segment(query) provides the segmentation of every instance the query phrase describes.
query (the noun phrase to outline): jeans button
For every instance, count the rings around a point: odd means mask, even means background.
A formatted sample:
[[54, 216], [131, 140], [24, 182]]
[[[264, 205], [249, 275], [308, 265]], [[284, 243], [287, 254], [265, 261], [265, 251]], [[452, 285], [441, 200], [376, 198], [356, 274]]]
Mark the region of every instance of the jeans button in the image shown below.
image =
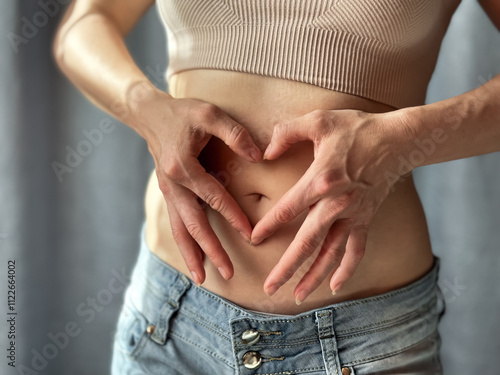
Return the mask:
[[351, 373], [350, 369], [347, 367], [343, 367], [341, 371], [342, 371], [342, 375], [350, 375]]
[[243, 344], [248, 345], [252, 345], [259, 341], [260, 337], [260, 333], [257, 331], [253, 329], [249, 329], [249, 330], [244, 331], [241, 337], [242, 339]]
[[250, 369], [254, 369], [258, 368], [261, 364], [262, 361], [260, 353], [255, 351], [247, 351], [243, 356], [243, 363], [246, 368]]

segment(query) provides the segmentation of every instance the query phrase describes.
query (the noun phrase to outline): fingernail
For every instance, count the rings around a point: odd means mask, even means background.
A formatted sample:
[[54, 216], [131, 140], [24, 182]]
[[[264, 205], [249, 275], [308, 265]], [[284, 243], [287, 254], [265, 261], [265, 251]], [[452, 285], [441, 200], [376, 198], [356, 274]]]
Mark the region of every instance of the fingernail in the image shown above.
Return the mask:
[[266, 149], [263, 156], [263, 160], [266, 160], [270, 152], [268, 151], [270, 151], [269, 147], [267, 148]]
[[299, 305], [304, 301], [307, 296], [307, 293], [304, 289], [297, 294], [295, 301], [297, 305]]
[[195, 283], [198, 288], [201, 284], [199, 281], [199, 279], [197, 273], [195, 271], [191, 271], [191, 273], [193, 280]]
[[266, 292], [267, 295], [271, 297], [273, 295], [274, 295], [279, 288], [278, 284], [273, 284], [267, 288], [265, 292]]
[[229, 279], [229, 275], [226, 270], [222, 267], [218, 267], [218, 269], [220, 273], [223, 277], [223, 278], [227, 280]]
[[249, 235], [242, 231], [240, 231], [240, 233], [245, 240], [251, 244], [252, 244], [251, 240]]
[[342, 285], [341, 284], [339, 285], [335, 285], [332, 289], [332, 295], [335, 295], [338, 291]]

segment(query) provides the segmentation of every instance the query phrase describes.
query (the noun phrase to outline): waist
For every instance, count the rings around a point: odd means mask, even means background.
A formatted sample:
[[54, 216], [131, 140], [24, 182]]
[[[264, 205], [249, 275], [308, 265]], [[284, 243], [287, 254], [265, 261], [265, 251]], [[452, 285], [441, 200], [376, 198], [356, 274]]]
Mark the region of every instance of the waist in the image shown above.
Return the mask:
[[[162, 343], [168, 333], [173, 337], [188, 337], [198, 345], [215, 348], [222, 358], [233, 358], [232, 354], [237, 352], [241, 354], [249, 350], [257, 350], [266, 353], [271, 350], [287, 350], [291, 358], [306, 352], [314, 358], [311, 354], [318, 352], [321, 358], [322, 345], [336, 345], [340, 362], [344, 365], [356, 364], [374, 358], [387, 356], [415, 345], [435, 332], [437, 323], [435, 316], [442, 311], [443, 306], [437, 305], [438, 297], [437, 283], [440, 261], [439, 257], [434, 257], [431, 269], [409, 285], [376, 296], [335, 303], [312, 309], [293, 315], [279, 315], [271, 316], [244, 308], [202, 286], [197, 288], [192, 281], [177, 270], [164, 262], [149, 250], [143, 240], [127, 296], [148, 323], [155, 326], [155, 339]], [[242, 334], [251, 330], [262, 334], [250, 344], [242, 342]], [[178, 311], [174, 322], [165, 319], [168, 309]]]
[[[335, 302], [377, 294], [412, 282], [428, 270], [433, 261], [424, 214], [410, 174], [403, 182], [397, 184], [395, 191], [385, 200], [371, 224], [365, 256], [353, 277], [335, 296], [331, 295], [327, 279], [299, 306], [295, 305], [293, 293], [294, 287], [307, 270], [307, 261], [273, 297], [268, 297], [262, 289], [263, 282], [293, 239], [308, 212], [303, 213], [292, 222], [285, 225], [262, 244], [253, 248], [215, 211], [206, 206], [208, 220], [234, 265], [235, 274], [231, 280], [224, 280], [209, 260], [205, 260], [206, 278], [204, 287], [246, 308], [270, 312], [298, 312]], [[382, 104], [300, 83], [232, 72], [205, 71], [188, 71], [175, 76], [170, 83], [171, 93], [175, 98], [190, 97], [214, 103], [247, 128], [258, 144], [268, 144], [274, 124], [279, 120], [301, 115], [318, 108], [333, 109], [349, 108], [375, 112], [387, 111], [391, 109]], [[311, 142], [300, 142], [294, 145], [278, 159], [255, 164], [247, 162], [238, 156], [221, 141], [213, 137], [198, 158], [205, 169], [217, 177], [240, 206], [253, 225], [277, 202], [282, 195], [298, 181], [313, 160], [313, 147]], [[189, 272], [173, 239], [165, 202], [153, 172], [148, 188], [146, 199], [147, 239], [152, 251], [165, 261], [189, 277]]]

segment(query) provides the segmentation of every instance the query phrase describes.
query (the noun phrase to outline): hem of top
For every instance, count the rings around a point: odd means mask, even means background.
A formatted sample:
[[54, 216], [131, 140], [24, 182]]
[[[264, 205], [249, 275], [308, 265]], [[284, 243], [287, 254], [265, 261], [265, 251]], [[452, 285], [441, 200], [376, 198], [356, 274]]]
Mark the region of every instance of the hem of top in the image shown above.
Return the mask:
[[169, 70], [167, 65], [166, 71], [170, 72], [165, 75], [165, 83], [169, 86], [168, 81], [175, 75], [186, 71], [195, 70], [216, 70], [221, 71], [241, 73], [278, 79], [307, 84], [311, 86], [318, 87], [333, 92], [344, 94], [363, 99], [368, 100], [377, 104], [383, 105], [392, 108], [388, 112], [400, 110], [407, 108], [421, 106], [425, 104], [425, 100], [421, 102], [409, 103], [402, 105], [397, 105], [384, 101], [377, 100], [376, 98], [351, 92], [344, 90], [334, 90], [322, 85], [318, 85], [310, 82], [310, 80], [296, 80], [282, 76], [277, 76], [269, 74], [254, 73], [248, 70], [226, 69], [218, 67], [208, 66], [202, 66], [186, 68], [173, 71]]
[[[165, 77], [167, 81], [175, 74], [183, 71], [197, 69], [212, 69], [232, 71], [259, 75], [290, 80], [309, 84], [336, 92], [340, 92], [371, 100], [391, 107], [397, 110], [410, 107], [419, 106], [425, 104], [425, 98], [421, 100], [401, 100], [401, 97], [392, 93], [384, 93], [390, 97], [382, 101], [378, 100], [365, 94], [359, 94], [354, 91], [349, 91], [337, 89], [333, 90], [324, 84], [318, 84], [312, 83], [313, 78], [307, 77], [303, 80], [291, 79], [284, 76], [277, 76], [269, 74], [258, 73], [258, 74], [247, 69], [242, 70], [231, 68], [224, 69], [211, 66], [207, 63], [194, 67], [190, 67], [187, 69], [181, 69], [173, 71], [171, 68], [175, 55], [171, 55], [169, 61]], [[309, 29], [351, 37], [361, 41], [366, 46], [375, 44], [387, 49], [391, 49], [397, 51], [402, 54], [406, 52], [405, 47], [398, 45], [393, 45], [377, 39], [372, 39], [365, 36], [338, 29], [326, 29], [309, 24], [302, 25], [280, 25], [281, 28], [302, 29]], [[256, 24], [250, 23], [233, 23], [235, 24], [213, 25], [203, 25], [173, 30], [170, 31], [174, 37], [181, 37], [187, 33], [188, 36], [192, 31], [202, 29], [209, 30], [209, 32], [215, 32], [229, 28], [243, 29], [268, 27], [274, 25], [271, 23]], [[217, 48], [212, 48], [213, 51], [222, 46], [218, 45]], [[424, 91], [426, 93], [427, 86]], [[392, 98], [393, 102], [389, 102]]]

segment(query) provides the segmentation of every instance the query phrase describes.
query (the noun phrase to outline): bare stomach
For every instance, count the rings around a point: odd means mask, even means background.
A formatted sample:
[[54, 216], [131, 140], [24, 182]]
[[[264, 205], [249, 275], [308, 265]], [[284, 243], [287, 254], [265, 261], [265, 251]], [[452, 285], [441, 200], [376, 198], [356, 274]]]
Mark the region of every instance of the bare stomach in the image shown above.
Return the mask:
[[[292, 241], [307, 214], [307, 210], [292, 222], [287, 224], [259, 245], [251, 246], [224, 219], [219, 213], [207, 206], [206, 211], [209, 222], [234, 265], [234, 276], [229, 280], [224, 280], [209, 259], [205, 257], [206, 280], [201, 286], [247, 309], [280, 314], [294, 314], [341, 301], [377, 295], [406, 285], [422, 277], [432, 267], [433, 257], [424, 213], [411, 176], [396, 184], [395, 188], [379, 208], [369, 230], [365, 255], [352, 278], [333, 296], [328, 281], [334, 270], [301, 305], [295, 305], [294, 288], [312, 263], [307, 262], [271, 298], [262, 290], [265, 279]], [[304, 83], [237, 72], [204, 69], [185, 71], [175, 75], [169, 80], [169, 93], [176, 98], [195, 98], [215, 104], [248, 129], [258, 146], [264, 150], [271, 137], [274, 123], [302, 115], [317, 109], [357, 109], [369, 112], [387, 112], [395, 109], [389, 106], [359, 97], [332, 91]], [[253, 227], [277, 202], [281, 196], [295, 184], [313, 161], [313, 144], [307, 141], [297, 143], [276, 160], [251, 163], [238, 156], [221, 141], [213, 136], [198, 158], [206, 170], [216, 175], [243, 210]], [[163, 260], [190, 278], [190, 273], [183, 260], [172, 235], [166, 205], [153, 170], [148, 185], [145, 198], [146, 220], [146, 242], [151, 250]]]

